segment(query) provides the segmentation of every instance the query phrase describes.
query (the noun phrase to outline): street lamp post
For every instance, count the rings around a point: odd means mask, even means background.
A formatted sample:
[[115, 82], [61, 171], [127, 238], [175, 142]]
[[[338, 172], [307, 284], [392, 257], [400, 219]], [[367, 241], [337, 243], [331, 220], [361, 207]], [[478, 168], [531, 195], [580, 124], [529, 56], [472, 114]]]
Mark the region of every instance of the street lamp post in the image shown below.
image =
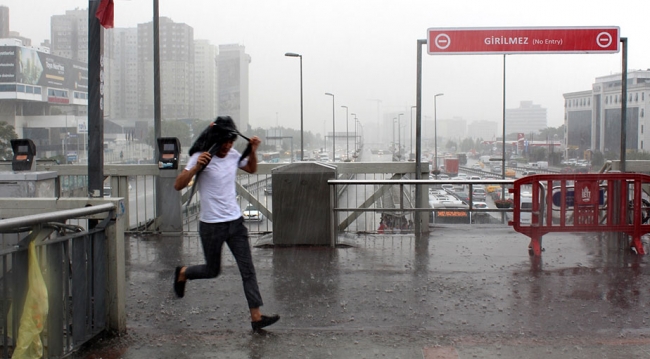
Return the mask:
[[335, 98], [334, 94], [330, 93], [325, 93], [325, 95], [333, 97], [332, 98], [332, 104], [333, 124], [333, 133], [332, 137], [333, 145], [333, 155], [332, 162], [335, 162], [335, 136], [336, 138], [335, 131]]
[[399, 117], [403, 115], [403, 113], [399, 113], [401, 114], [398, 114], [397, 122], [398, 126], [398, 162], [401, 158], [401, 117]]
[[[359, 146], [360, 148], [360, 144], [361, 142], [359, 138], [358, 140], [358, 135], [357, 133], [358, 129], [361, 125], [360, 121], [355, 117], [355, 155], [358, 150], [360, 150], [356, 147]], [[357, 143], [358, 141], [358, 145]]]
[[63, 150], [64, 163], [68, 163], [67, 149], [68, 135], [69, 134], [68, 129], [68, 114], [66, 111], [65, 116], [65, 134]]
[[300, 131], [301, 155], [300, 157], [302, 162], [304, 159], [304, 155], [303, 132], [303, 87], [302, 64], [302, 55], [295, 53], [285, 53], [285, 56], [292, 57], [300, 57], [300, 106], [301, 112]]
[[355, 132], [354, 143], [354, 147], [353, 152], [355, 156], [356, 154], [356, 114], [354, 113], [349, 114], [355, 117], [355, 120], [354, 124]]
[[413, 153], [413, 109], [415, 109], [418, 107], [416, 106], [411, 106], [411, 114], [410, 129], [410, 133], [411, 137], [410, 142], [410, 153]]
[[341, 107], [346, 109], [346, 159], [348, 159], [349, 153], [348, 136], [347, 137], [348, 131], [348, 122], [349, 118], [348, 111], [348, 107], [346, 106], [341, 106]]
[[393, 125], [392, 132], [393, 138], [392, 142], [393, 150], [393, 158], [395, 158], [395, 144], [396, 146], [395, 139], [395, 123], [397, 122], [397, 118], [394, 118], [393, 121]]
[[444, 95], [443, 93], [439, 93], [434, 95], [434, 148], [435, 146], [434, 153], [434, 168], [437, 172], [438, 169], [437, 144], [437, 103], [436, 101], [438, 96], [440, 96]]

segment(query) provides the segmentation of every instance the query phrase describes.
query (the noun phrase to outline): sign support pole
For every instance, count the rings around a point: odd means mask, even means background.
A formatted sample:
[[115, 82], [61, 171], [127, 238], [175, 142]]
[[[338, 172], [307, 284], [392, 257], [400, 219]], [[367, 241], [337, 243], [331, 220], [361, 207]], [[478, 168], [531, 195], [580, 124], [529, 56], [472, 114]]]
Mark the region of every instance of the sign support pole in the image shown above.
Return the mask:
[[[421, 157], [421, 139], [422, 133], [421, 129], [422, 107], [422, 60], [423, 46], [427, 46], [427, 39], [419, 39], [417, 42], [417, 47], [416, 104], [416, 151], [415, 156], [416, 168], [415, 179], [421, 179], [422, 168]], [[428, 228], [429, 216], [428, 212], [416, 212], [414, 216], [416, 220], [414, 220], [414, 229], [416, 237], [416, 242], [420, 242], [420, 234], [429, 232]], [[428, 201], [423, 200], [423, 191], [421, 185], [416, 185], [415, 192], [415, 197], [418, 207], [425, 207]], [[428, 239], [425, 238], [421, 240], [427, 241]]]
[[620, 172], [626, 172], [626, 168], [625, 164], [626, 160], [626, 124], [627, 120], [626, 116], [627, 108], [627, 37], [621, 37], [620, 40], [622, 47], [622, 76], [621, 113], [621, 123], [620, 166]]

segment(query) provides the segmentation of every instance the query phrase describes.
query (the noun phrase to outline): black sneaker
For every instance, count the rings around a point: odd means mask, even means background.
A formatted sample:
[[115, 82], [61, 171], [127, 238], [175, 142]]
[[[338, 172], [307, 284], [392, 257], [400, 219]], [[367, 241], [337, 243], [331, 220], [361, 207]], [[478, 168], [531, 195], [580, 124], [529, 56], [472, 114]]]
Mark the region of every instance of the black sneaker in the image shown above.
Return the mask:
[[176, 267], [173, 286], [174, 291], [177, 296], [177, 297], [182, 298], [184, 297], [184, 294], [186, 281], [179, 281], [179, 278], [182, 267], [178, 266], [180, 267]]
[[263, 328], [271, 325], [277, 322], [280, 318], [280, 316], [276, 314], [277, 315], [267, 316], [262, 315], [262, 316], [261, 320], [253, 322], [251, 322], [251, 324], [253, 331], [257, 331]]

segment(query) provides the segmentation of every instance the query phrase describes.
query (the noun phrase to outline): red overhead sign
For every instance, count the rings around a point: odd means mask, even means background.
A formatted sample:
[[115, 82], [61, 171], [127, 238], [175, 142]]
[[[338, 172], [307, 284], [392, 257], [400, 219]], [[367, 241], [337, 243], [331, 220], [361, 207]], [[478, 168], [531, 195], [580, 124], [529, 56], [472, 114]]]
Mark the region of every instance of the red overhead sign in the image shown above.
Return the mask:
[[457, 54], [493, 54], [540, 53], [615, 53], [619, 51], [620, 31], [619, 27], [567, 27], [563, 28], [428, 28], [428, 53], [432, 55]]

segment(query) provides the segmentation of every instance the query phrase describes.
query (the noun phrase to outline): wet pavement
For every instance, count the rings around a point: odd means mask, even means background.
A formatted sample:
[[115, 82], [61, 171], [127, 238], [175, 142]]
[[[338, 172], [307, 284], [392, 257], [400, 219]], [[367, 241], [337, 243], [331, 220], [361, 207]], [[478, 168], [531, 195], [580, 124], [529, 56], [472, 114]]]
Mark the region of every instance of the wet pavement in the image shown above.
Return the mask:
[[[263, 313], [279, 313], [282, 319], [263, 333], [252, 333], [240, 277], [232, 256], [225, 247], [222, 275], [216, 279], [188, 282], [185, 298], [177, 300], [172, 291], [173, 270], [177, 265], [203, 263], [202, 249], [196, 234], [179, 237], [152, 236], [127, 238], [127, 335], [96, 340], [91, 347], [76, 354], [76, 358], [234, 358], [547, 358], [650, 358], [650, 280], [647, 257], [636, 256], [621, 248], [619, 239], [604, 235], [554, 234], [543, 237], [545, 250], [541, 260], [530, 259], [527, 252], [528, 238], [503, 225], [437, 226], [428, 237], [419, 238], [406, 234], [345, 235], [339, 248], [315, 247], [256, 247], [252, 250], [264, 303]], [[267, 243], [263, 239], [251, 237], [253, 244]]]

